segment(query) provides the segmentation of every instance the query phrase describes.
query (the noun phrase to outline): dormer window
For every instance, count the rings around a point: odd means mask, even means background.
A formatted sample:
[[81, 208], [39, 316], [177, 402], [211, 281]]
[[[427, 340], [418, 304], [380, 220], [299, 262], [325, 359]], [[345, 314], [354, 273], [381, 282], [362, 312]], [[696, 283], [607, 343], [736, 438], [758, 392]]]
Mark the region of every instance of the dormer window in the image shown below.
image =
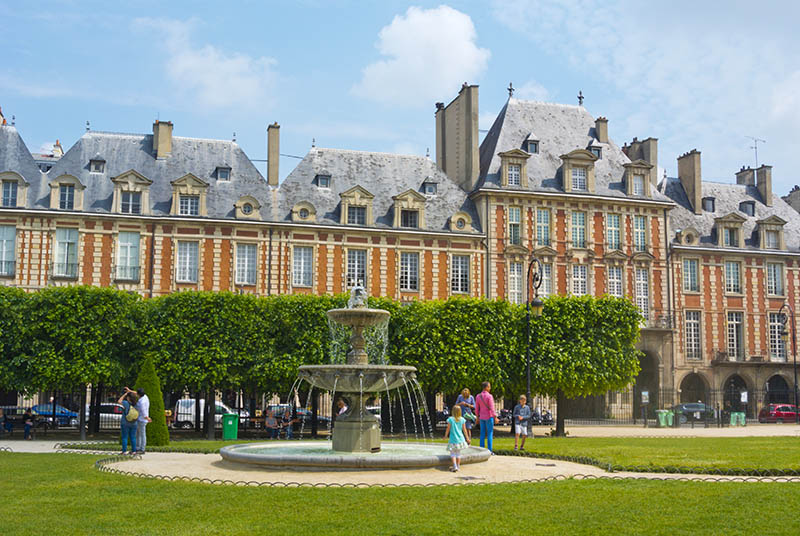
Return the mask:
[[702, 199], [702, 207], [704, 211], [709, 212], [715, 212], [715, 198], [711, 197], [706, 197]]
[[171, 209], [171, 214], [183, 216], [207, 216], [207, 192], [208, 184], [192, 174], [188, 174], [178, 179], [171, 182], [173, 193]]
[[18, 185], [17, 181], [8, 180], [4, 180], [2, 183], [2, 207], [10, 207], [14, 208], [17, 207], [17, 199]]
[[513, 149], [509, 151], [498, 153], [501, 158], [501, 168], [500, 172], [501, 186], [505, 187], [528, 188], [527, 173], [527, 160], [531, 155], [521, 149]]
[[121, 201], [120, 212], [128, 214], [141, 214], [141, 192], [135, 192], [123, 191], [121, 194]]
[[598, 159], [592, 152], [587, 149], [576, 149], [568, 153], [560, 156], [562, 161], [561, 172], [562, 186], [565, 192], [584, 192], [595, 193], [595, 175], [594, 162]]
[[[373, 215], [372, 206], [374, 195], [359, 185], [357, 185], [339, 194], [341, 199], [340, 210], [340, 224], [359, 225], [364, 225], [369, 226], [373, 225]], [[418, 196], [424, 199], [422, 195], [417, 192], [413, 192]]]
[[637, 196], [641, 196], [645, 195], [645, 177], [642, 175], [633, 175], [633, 195]]
[[786, 246], [784, 236], [784, 227], [787, 222], [778, 216], [773, 215], [764, 219], [757, 221], [757, 230], [759, 238], [759, 248], [764, 249], [786, 250]]
[[739, 247], [738, 228], [726, 227], [723, 230], [723, 238], [725, 247]]
[[348, 206], [347, 211], [347, 223], [353, 225], [366, 225], [366, 207], [362, 206]]
[[329, 175], [318, 175], [317, 178], [317, 184], [319, 188], [330, 188], [331, 180], [331, 176]]
[[576, 167], [571, 169], [571, 183], [573, 191], [587, 191], [587, 177], [586, 168]]
[[52, 168], [52, 165], [47, 163], [39, 163], [38, 166], [41, 172], [46, 173]]
[[527, 140], [527, 146], [526, 148], [528, 153], [534, 154], [538, 154], [539, 152], [539, 142], [535, 140]]
[[423, 186], [423, 190], [425, 195], [432, 196], [437, 194], [437, 184], [433, 182], [426, 182]]
[[518, 164], [508, 164], [508, 186], [520, 186], [521, 166]]
[[748, 216], [754, 216], [755, 208], [755, 203], [752, 201], [744, 201], [746, 202], [741, 202], [739, 206], [739, 210]]
[[94, 159], [90, 161], [90, 172], [95, 173], [103, 173], [104, 171], [105, 161], [100, 159]]
[[83, 196], [84, 186], [76, 177], [69, 175], [62, 175], [49, 183], [50, 189], [50, 208], [61, 210], [74, 210], [79, 211], [83, 210]]
[[738, 212], [735, 211], [721, 217], [715, 218], [715, 223], [714, 230], [716, 233], [716, 243], [718, 247], [738, 248], [743, 246], [743, 223], [748, 220]]
[[252, 214], [254, 209], [252, 204], [250, 203], [244, 203], [242, 206], [241, 211], [242, 209], [242, 214], [248, 216]]
[[765, 233], [766, 249], [780, 249], [780, 232], [776, 230], [766, 230]]
[[414, 210], [401, 210], [401, 227], [406, 228], [419, 228], [419, 215], [418, 211]]
[[216, 176], [218, 181], [230, 181], [231, 173], [231, 169], [228, 167], [217, 167], [216, 172]]
[[195, 216], [199, 215], [199, 207], [200, 195], [179, 195], [179, 215]]
[[293, 221], [298, 222], [315, 222], [316, 209], [312, 204], [306, 201], [301, 201], [292, 208], [291, 216]]
[[234, 204], [235, 214], [235, 218], [254, 219], [260, 219], [259, 209], [262, 207], [256, 198], [248, 195], [244, 195]]
[[73, 210], [74, 208], [75, 189], [74, 185], [61, 185], [59, 189], [59, 209], [64, 210]]
[[149, 187], [153, 182], [134, 170], [130, 170], [120, 175], [110, 179], [114, 185], [113, 202], [113, 211], [125, 214], [149, 214]]
[[591, 147], [590, 151], [591, 151], [594, 156], [598, 159], [602, 158], [602, 148], [598, 147]]

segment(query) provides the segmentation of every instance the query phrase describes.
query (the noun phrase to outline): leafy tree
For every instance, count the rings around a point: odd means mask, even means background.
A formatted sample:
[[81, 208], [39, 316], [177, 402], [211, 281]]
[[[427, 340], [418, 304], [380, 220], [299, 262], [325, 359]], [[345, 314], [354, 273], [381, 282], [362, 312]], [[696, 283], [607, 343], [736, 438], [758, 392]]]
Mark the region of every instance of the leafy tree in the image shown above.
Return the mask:
[[27, 326], [24, 320], [24, 307], [28, 295], [22, 290], [12, 287], [0, 286], [0, 390], [24, 390], [27, 386], [25, 376], [18, 373], [19, 363], [23, 350], [23, 343], [26, 339]]
[[151, 422], [147, 424], [147, 440], [148, 444], [156, 446], [164, 446], [169, 444], [169, 435], [166, 423], [165, 411], [162, 391], [160, 382], [155, 369], [152, 355], [148, 354], [143, 359], [135, 385], [135, 389], [143, 388], [150, 401], [149, 417], [151, 418]]
[[[563, 399], [601, 394], [609, 390], [623, 388], [632, 383], [640, 370], [639, 359], [642, 353], [635, 348], [640, 334], [641, 314], [631, 301], [624, 298], [582, 296], [554, 296], [545, 300], [543, 315], [536, 320], [531, 343], [531, 375], [535, 391], [558, 397], [559, 408], [563, 407]], [[564, 435], [564, 411], [557, 411], [556, 435]]]

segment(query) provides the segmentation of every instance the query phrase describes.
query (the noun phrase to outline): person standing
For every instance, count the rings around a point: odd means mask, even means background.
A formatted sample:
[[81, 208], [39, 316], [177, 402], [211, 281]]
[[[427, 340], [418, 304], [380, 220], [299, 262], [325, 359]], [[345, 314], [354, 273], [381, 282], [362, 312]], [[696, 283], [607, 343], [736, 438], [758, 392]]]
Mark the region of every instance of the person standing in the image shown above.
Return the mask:
[[474, 414], [475, 408], [475, 399], [471, 394], [469, 388], [464, 388], [456, 401], [456, 405], [460, 407], [462, 412], [462, 415], [465, 419], [466, 432], [465, 437], [467, 444], [471, 444], [471, 431], [476, 418]]
[[518, 444], [520, 436], [522, 436], [521, 444], [518, 450], [524, 450], [524, 446], [528, 433], [528, 429], [531, 416], [531, 410], [527, 403], [527, 399], [525, 395], [520, 395], [519, 402], [514, 408], [513, 413], [513, 417], [515, 436], [515, 445], [514, 450], [518, 449]]
[[129, 441], [131, 446], [131, 454], [136, 453], [136, 441], [137, 419], [128, 420], [131, 411], [139, 412], [135, 407], [138, 402], [138, 396], [134, 391], [126, 390], [116, 403], [123, 405], [123, 414], [120, 422], [121, 430], [122, 455], [127, 454], [127, 447]]
[[482, 383], [482, 392], [478, 394], [475, 401], [476, 411], [480, 426], [480, 446], [484, 447], [486, 443], [489, 450], [492, 451], [493, 447], [493, 428], [497, 421], [497, 415], [495, 410], [494, 399], [490, 393], [491, 387], [490, 382], [486, 381]]
[[[146, 447], [146, 426], [151, 420], [149, 413], [150, 401], [143, 388], [140, 388], [135, 392], [139, 399], [139, 400], [136, 406], [139, 415], [136, 421], [136, 452], [144, 455]], [[125, 387], [126, 392], [133, 393], [129, 388]]]
[[34, 419], [31, 408], [27, 408], [23, 414], [24, 434], [24, 440], [31, 440], [31, 430], [34, 423]]
[[448, 439], [448, 449], [452, 462], [451, 471], [455, 472], [460, 469], [461, 455], [461, 451], [468, 446], [465, 440], [466, 426], [466, 420], [462, 416], [460, 405], [455, 405], [452, 410], [452, 415], [446, 419], [447, 427], [445, 435]]

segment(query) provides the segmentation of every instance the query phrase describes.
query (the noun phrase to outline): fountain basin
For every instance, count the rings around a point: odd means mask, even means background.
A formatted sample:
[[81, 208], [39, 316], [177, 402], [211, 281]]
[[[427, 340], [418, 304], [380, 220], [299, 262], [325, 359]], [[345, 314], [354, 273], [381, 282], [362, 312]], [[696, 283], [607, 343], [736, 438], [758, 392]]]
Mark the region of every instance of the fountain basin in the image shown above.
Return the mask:
[[[332, 451], [328, 442], [322, 441], [298, 441], [292, 442], [253, 443], [226, 446], [219, 451], [222, 458], [228, 461], [259, 465], [267, 467], [297, 467], [308, 470], [334, 470], [339, 468], [358, 469], [376, 469], [421, 468], [447, 466], [452, 463], [445, 443], [383, 442], [381, 451], [375, 453], [341, 452]], [[462, 451], [462, 464], [483, 462], [489, 459], [491, 452], [483, 448], [471, 446]]]
[[315, 387], [331, 391], [352, 393], [367, 392], [382, 392], [400, 387], [406, 382], [415, 378], [416, 367], [410, 366], [380, 365], [363, 364], [334, 364], [329, 365], [305, 365], [298, 368], [298, 376]]
[[327, 315], [330, 319], [344, 325], [363, 328], [376, 325], [384, 321], [390, 316], [390, 312], [380, 309], [371, 309], [363, 307], [361, 308], [344, 308], [328, 310]]

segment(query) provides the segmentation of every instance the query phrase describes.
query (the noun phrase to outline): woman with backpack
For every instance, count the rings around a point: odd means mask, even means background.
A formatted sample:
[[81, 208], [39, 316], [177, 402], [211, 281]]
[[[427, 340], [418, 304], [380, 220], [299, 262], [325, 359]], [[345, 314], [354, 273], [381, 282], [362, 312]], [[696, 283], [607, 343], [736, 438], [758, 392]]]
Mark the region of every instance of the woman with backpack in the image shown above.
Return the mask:
[[138, 401], [138, 395], [132, 391], [126, 391], [119, 399], [117, 403], [123, 405], [123, 415], [120, 421], [121, 425], [121, 438], [122, 448], [121, 455], [126, 455], [128, 443], [130, 440], [131, 449], [130, 451], [133, 455], [136, 451], [136, 440], [137, 420], [139, 416], [138, 411], [135, 407]]

